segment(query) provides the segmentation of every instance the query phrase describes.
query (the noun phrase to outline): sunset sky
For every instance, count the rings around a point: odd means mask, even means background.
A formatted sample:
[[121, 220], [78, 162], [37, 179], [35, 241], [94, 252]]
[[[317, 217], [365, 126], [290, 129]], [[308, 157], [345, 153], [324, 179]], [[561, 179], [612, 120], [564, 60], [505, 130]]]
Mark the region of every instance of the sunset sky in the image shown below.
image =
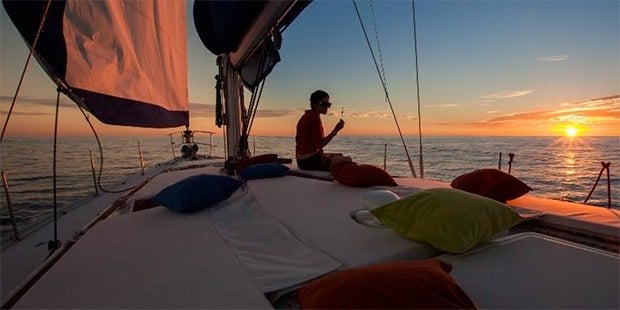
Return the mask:
[[[561, 135], [577, 130], [578, 135], [620, 136], [620, 1], [565, 1], [417, 1], [418, 51], [423, 135], [492, 135], [540, 136]], [[280, 62], [268, 78], [253, 128], [254, 135], [294, 135], [296, 121], [307, 107], [309, 94], [318, 88], [330, 93], [333, 104], [331, 115], [322, 117], [327, 132], [337, 121], [343, 108], [346, 126], [341, 135], [396, 135], [396, 129], [353, 6], [350, 1], [314, 1], [285, 32]], [[411, 1], [373, 1], [375, 19], [388, 89], [404, 135], [418, 135], [418, 128], [414, 68]], [[7, 136], [32, 136], [51, 135], [53, 128], [56, 88], [36, 62], [32, 61], [8, 129]], [[200, 43], [192, 21], [192, 1], [188, 5], [189, 94], [192, 129], [220, 131], [213, 122], [215, 57]], [[1, 25], [0, 122], [4, 120], [29, 51], [2, 8]], [[91, 135], [90, 129], [73, 103], [64, 97], [61, 110], [60, 133], [64, 135]], [[94, 121], [100, 135], [164, 135], [179, 129], [144, 129], [104, 125]], [[375, 35], [369, 2], [359, 0], [358, 4], [376, 53]]]

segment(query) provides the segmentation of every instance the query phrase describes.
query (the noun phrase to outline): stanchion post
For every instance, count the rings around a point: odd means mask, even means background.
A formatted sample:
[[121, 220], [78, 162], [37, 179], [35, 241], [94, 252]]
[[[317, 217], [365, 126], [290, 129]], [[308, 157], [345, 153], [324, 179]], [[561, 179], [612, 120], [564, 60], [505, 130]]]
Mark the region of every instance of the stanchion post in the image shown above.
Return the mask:
[[610, 162], [604, 163], [606, 162], [601, 162], [602, 167], [596, 180], [592, 188], [584, 201], [585, 205], [589, 199], [590, 199], [603, 173], [603, 171], [607, 170], [608, 191], [608, 207], [611, 208], [611, 191], [609, 173]]
[[511, 168], [513, 161], [513, 159], [515, 155], [514, 153], [509, 153], [509, 155], [508, 153], [509, 157], [508, 166], [509, 164], [508, 170], [508, 174], [511, 174]]
[[175, 160], [177, 159], [176, 156], [174, 149], [174, 143], [172, 135], [170, 135], [171, 150], [173, 155], [173, 159]]
[[93, 179], [96, 195], [99, 196], [99, 193], [97, 183], [95, 168], [95, 163], [94, 158], [92, 154], [92, 151], [89, 151], [90, 160]]
[[141, 169], [141, 174], [144, 175], [145, 175], [144, 167], [144, 163], [143, 156], [141, 148], [140, 141], [138, 141], [139, 156]]
[[498, 170], [501, 170], [502, 156], [502, 152], [499, 152], [499, 159], [498, 166]]
[[610, 172], [610, 168], [611, 162], [607, 162], [607, 163], [603, 165], [605, 166], [607, 175], [607, 181], [608, 199], [608, 207], [610, 210], [612, 206], [611, 195], [611, 185]]
[[6, 172], [2, 170], [1, 175], [4, 189], [7, 203], [7, 208], [8, 208], [11, 221], [15, 239], [17, 240], [21, 240], [21, 237], [17, 228], [11, 203], [9, 191], [7, 179], [5, 173]]
[[387, 170], [387, 144], [384, 144], [384, 170]]

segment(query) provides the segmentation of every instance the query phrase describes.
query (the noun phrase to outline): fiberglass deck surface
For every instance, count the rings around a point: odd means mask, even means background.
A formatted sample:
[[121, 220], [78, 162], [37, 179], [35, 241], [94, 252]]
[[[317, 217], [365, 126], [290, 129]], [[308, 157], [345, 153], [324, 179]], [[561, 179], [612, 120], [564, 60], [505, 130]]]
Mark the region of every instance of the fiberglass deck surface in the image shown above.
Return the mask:
[[77, 242], [27, 293], [14, 308], [238, 308], [271, 308], [270, 304], [248, 275], [226, 243], [222, 240], [204, 212], [188, 214], [177, 214], [162, 207], [111, 218], [97, 225]]
[[494, 309], [620, 309], [620, 259], [618, 255], [535, 233], [524, 233], [506, 237], [489, 242], [484, 246], [467, 253], [459, 255], [443, 255], [438, 258], [452, 263], [453, 268], [450, 274], [468, 294], [479, 308]]

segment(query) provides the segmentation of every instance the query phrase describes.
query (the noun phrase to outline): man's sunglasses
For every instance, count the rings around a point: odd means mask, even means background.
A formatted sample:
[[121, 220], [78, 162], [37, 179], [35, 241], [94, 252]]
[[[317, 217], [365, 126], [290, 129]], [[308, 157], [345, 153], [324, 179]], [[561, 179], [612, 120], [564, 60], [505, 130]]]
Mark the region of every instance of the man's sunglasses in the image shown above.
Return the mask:
[[332, 104], [329, 102], [321, 101], [320, 104], [323, 107], [330, 108]]

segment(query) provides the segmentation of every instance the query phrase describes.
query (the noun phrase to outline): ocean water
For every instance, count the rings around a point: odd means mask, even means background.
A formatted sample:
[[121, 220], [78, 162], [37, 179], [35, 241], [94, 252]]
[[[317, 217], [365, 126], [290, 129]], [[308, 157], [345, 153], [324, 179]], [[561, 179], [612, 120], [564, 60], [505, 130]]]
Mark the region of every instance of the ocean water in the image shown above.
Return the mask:
[[[610, 172], [613, 208], [620, 208], [620, 137], [578, 137], [574, 138], [554, 137], [424, 137], [423, 142], [424, 178], [449, 182], [460, 174], [483, 168], [497, 168], [499, 164], [499, 153], [502, 152], [502, 170], [508, 171], [508, 153], [516, 154], [510, 172], [534, 189], [531, 193], [542, 197], [583, 203], [601, 171], [601, 162], [611, 162]], [[19, 229], [23, 230], [34, 224], [51, 216], [53, 203], [52, 162], [52, 138], [6, 138], [0, 149], [0, 169], [6, 173], [12, 205]], [[110, 188], [130, 175], [140, 173], [139, 142], [146, 167], [173, 159], [173, 151], [179, 156], [180, 136], [173, 146], [169, 137], [102, 138], [104, 167], [101, 183], [104, 188]], [[95, 194], [89, 152], [93, 152], [98, 172], [99, 154], [95, 138], [58, 137], [59, 148], [57, 170], [58, 206], [61, 210], [70, 207], [83, 200], [93, 198]], [[399, 137], [354, 137], [338, 136], [326, 148], [326, 152], [339, 152], [351, 156], [354, 161], [383, 167], [394, 176], [411, 176], [404, 149]], [[294, 158], [294, 137], [250, 137], [250, 149], [254, 154], [277, 153], [281, 157]], [[605, 207], [607, 203], [607, 178], [604, 172], [602, 178], [587, 204]], [[0, 191], [0, 212], [2, 233], [12, 231], [4, 190]], [[212, 149], [202, 144], [199, 154], [209, 154], [224, 157], [224, 144], [221, 136], [214, 136]], [[418, 160], [419, 149], [417, 137], [406, 137], [406, 141], [416, 172], [420, 176]], [[198, 142], [209, 143], [209, 136], [196, 136]]]

